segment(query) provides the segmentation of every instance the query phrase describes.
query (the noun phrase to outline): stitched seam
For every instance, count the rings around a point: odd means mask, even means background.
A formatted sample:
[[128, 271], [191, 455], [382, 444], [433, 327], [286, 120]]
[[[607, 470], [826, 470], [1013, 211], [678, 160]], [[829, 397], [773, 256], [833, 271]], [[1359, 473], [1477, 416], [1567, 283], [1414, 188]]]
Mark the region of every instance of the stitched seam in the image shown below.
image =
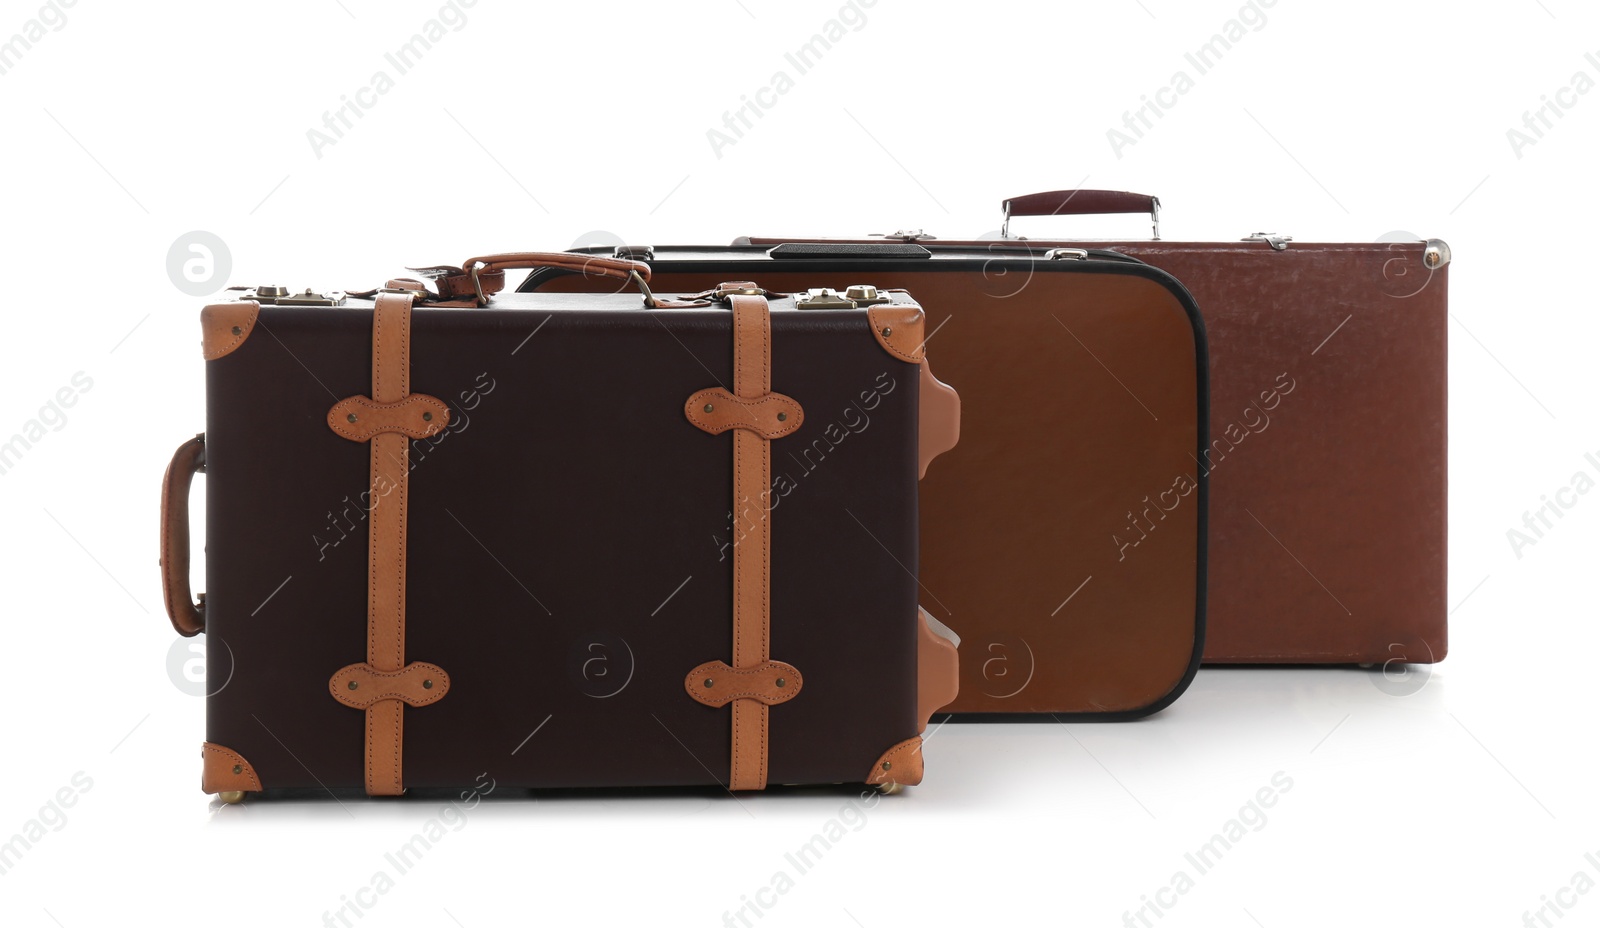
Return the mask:
[[225, 759], [234, 761], [242, 767], [250, 783], [255, 787], [257, 791], [261, 790], [260, 783], [254, 772], [252, 765], [236, 752], [210, 744], [206, 744], [202, 747], [207, 751], [218, 753]]

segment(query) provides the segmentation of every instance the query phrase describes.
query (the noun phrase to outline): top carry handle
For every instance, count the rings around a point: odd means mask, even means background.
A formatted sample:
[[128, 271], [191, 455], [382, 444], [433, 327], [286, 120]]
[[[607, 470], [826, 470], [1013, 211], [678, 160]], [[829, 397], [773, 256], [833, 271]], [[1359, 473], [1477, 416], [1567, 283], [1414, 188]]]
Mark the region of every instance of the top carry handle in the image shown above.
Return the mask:
[[1001, 232], [1002, 238], [1009, 238], [1009, 221], [1012, 216], [1069, 215], [1147, 213], [1151, 216], [1153, 239], [1160, 240], [1159, 219], [1160, 201], [1156, 196], [1120, 191], [1085, 189], [1074, 189], [1036, 193], [1008, 199], [1002, 202], [1004, 217]]

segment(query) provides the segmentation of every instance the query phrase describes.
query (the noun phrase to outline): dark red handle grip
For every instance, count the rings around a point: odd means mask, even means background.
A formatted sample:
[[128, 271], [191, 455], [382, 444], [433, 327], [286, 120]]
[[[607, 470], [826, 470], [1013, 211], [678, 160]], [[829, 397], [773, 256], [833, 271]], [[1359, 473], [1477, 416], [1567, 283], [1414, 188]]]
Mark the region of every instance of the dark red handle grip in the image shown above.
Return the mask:
[[1154, 196], [1122, 191], [1078, 189], [1036, 193], [1004, 200], [1002, 206], [1007, 215], [1013, 217], [1019, 216], [1154, 213], [1159, 209], [1159, 199]]

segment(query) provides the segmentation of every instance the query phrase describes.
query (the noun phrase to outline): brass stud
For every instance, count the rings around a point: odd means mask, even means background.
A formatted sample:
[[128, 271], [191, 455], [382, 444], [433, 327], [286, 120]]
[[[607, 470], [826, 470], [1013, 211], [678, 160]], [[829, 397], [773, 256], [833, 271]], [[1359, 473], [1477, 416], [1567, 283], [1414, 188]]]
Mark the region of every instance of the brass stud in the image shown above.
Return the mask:
[[704, 681], [704, 687], [711, 688], [714, 684], [713, 678], [706, 678]]
[[713, 404], [708, 403], [704, 405], [703, 410], [706, 413], [711, 413], [715, 410]]
[[433, 686], [433, 681], [430, 679], [425, 679], [422, 684], [424, 689], [431, 689]]
[[777, 419], [779, 422], [783, 422], [787, 420], [787, 416], [786, 412], [779, 412], [777, 415]]
[[432, 421], [432, 415], [431, 411], [424, 411], [422, 417], [424, 421]]
[[885, 771], [891, 770], [892, 765], [890, 761], [885, 761], [881, 764], [881, 768]]
[[886, 338], [890, 337], [892, 334], [892, 327], [888, 326], [884, 326], [881, 331], [882, 336]]
[[238, 336], [242, 334], [242, 328], [239, 326], [232, 326], [231, 329], [231, 335]]
[[348, 683], [348, 689], [353, 691], [358, 689], [359, 685], [357, 681], [353, 680]]
[[239, 775], [243, 773], [243, 769], [242, 765], [237, 764], [233, 766], [232, 771], [235, 775]]
[[357, 415], [353, 413], [347, 415], [348, 422], [353, 423], [357, 422]]
[[775, 680], [775, 685], [780, 688], [784, 687], [786, 684], [785, 678], [780, 677]]

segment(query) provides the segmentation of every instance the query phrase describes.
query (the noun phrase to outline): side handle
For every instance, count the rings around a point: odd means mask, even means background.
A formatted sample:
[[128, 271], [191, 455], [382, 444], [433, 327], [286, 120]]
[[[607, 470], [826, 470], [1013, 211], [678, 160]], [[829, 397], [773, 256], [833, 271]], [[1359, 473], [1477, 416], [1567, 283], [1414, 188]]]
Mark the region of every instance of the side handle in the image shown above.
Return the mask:
[[195, 474], [205, 472], [205, 436], [201, 434], [179, 446], [165, 472], [161, 493], [160, 559], [165, 605], [174, 629], [183, 637], [192, 637], [205, 629], [203, 595], [198, 601], [192, 594], [189, 580], [190, 558], [190, 529], [188, 517], [189, 492]]
[[935, 457], [955, 447], [959, 440], [961, 408], [960, 398], [954, 389], [939, 380], [932, 374], [928, 361], [925, 357], [921, 364], [919, 395], [919, 479], [925, 476], [929, 464]]
[[960, 639], [953, 631], [919, 607], [918, 612], [918, 684], [917, 707], [919, 732], [925, 730], [932, 714], [956, 700], [959, 689], [959, 667], [958, 648]]

